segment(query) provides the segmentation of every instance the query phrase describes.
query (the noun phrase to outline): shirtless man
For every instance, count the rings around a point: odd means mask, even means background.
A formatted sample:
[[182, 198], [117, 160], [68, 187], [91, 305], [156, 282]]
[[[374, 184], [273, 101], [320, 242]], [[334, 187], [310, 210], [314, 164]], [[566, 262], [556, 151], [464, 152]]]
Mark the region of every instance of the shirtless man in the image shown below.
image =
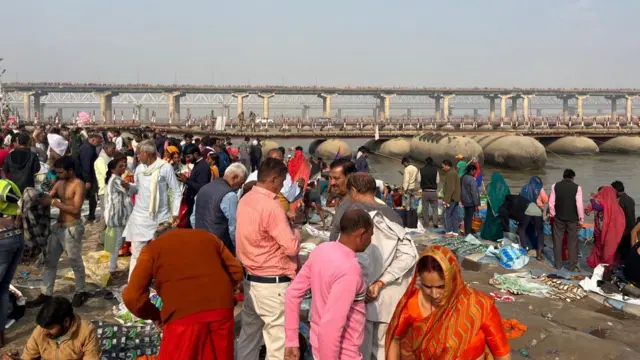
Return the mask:
[[50, 193], [41, 199], [41, 204], [48, 204], [60, 210], [57, 223], [53, 225], [47, 248], [42, 293], [34, 300], [28, 303], [27, 307], [39, 307], [52, 298], [59, 259], [63, 252], [66, 252], [75, 277], [76, 292], [72, 301], [73, 307], [78, 307], [84, 304], [89, 295], [85, 292], [85, 269], [82, 257], [82, 242], [85, 230], [81, 218], [81, 209], [84, 202], [85, 187], [83, 182], [76, 177], [74, 161], [71, 156], [63, 156], [55, 161], [54, 167], [58, 180]]

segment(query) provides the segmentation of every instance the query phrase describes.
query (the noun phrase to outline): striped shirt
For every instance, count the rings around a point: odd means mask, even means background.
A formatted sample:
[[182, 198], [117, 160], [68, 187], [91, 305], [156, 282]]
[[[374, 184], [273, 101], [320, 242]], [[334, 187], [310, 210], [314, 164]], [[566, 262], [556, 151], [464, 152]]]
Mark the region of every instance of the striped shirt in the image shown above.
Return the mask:
[[293, 279], [297, 268], [297, 258], [300, 242], [300, 235], [298, 230], [292, 231], [286, 215], [275, 194], [256, 185], [250, 192], [243, 196], [238, 205], [237, 211], [236, 238], [236, 255], [249, 274], [261, 276], [287, 276]]

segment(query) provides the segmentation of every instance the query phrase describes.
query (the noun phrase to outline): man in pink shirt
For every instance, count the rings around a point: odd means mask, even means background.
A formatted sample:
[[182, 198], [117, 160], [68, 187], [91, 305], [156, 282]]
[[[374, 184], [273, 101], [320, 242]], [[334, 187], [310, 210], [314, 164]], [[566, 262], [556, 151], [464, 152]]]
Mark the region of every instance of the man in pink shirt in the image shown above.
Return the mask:
[[569, 263], [571, 271], [579, 272], [578, 258], [579, 248], [578, 235], [579, 227], [584, 223], [584, 208], [582, 191], [581, 187], [574, 182], [575, 172], [571, 169], [565, 169], [563, 175], [563, 180], [553, 185], [551, 191], [549, 198], [549, 211], [550, 215], [554, 220], [552, 232], [554, 247], [555, 267], [559, 270], [562, 266], [562, 240], [566, 232], [567, 238], [569, 258]]
[[292, 230], [283, 208], [277, 198], [289, 170], [280, 159], [268, 158], [260, 165], [256, 184], [251, 191], [242, 197], [237, 207], [236, 254], [247, 272], [243, 283], [245, 296], [241, 317], [242, 327], [236, 348], [238, 360], [257, 360], [263, 338], [267, 351], [266, 360], [283, 360], [285, 347], [284, 314], [285, 293], [296, 272], [300, 238], [298, 230]]
[[309, 258], [286, 292], [285, 313], [285, 323], [286, 339], [285, 360], [298, 360], [300, 355], [298, 335], [300, 306], [303, 299], [308, 290], [312, 291], [311, 322], [310, 340], [315, 360], [361, 360], [360, 346], [363, 340], [365, 325], [365, 301], [366, 289], [361, 268], [356, 257], [356, 252], [364, 252], [370, 244], [373, 233], [373, 222], [366, 210], [353, 208], [346, 211], [340, 221], [340, 236], [338, 241], [323, 243], [313, 250]]

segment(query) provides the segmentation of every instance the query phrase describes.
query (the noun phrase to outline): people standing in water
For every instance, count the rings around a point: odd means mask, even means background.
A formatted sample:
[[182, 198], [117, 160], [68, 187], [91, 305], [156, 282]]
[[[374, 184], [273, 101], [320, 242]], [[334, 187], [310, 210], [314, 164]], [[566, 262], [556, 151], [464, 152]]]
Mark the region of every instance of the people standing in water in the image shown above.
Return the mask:
[[[548, 202], [548, 197], [544, 190], [542, 180], [537, 176], [532, 176], [528, 184], [526, 184], [521, 188], [520, 195], [521, 196], [530, 202], [525, 212], [523, 220], [519, 225], [518, 233], [520, 237], [526, 236], [529, 225], [533, 224], [537, 241], [536, 242], [537, 259], [541, 261], [543, 259], [544, 237], [544, 224], [543, 213], [544, 207]], [[531, 238], [529, 243], [535, 243], [533, 242]]]
[[510, 348], [500, 315], [492, 297], [472, 288], [464, 283], [456, 255], [449, 249], [443, 246], [432, 246], [425, 249], [420, 258], [412, 282], [398, 304], [386, 335], [386, 360], [413, 359], [476, 359], [483, 358], [487, 348], [495, 360], [511, 360]]
[[487, 204], [487, 214], [482, 226], [480, 235], [482, 239], [496, 241], [503, 238], [503, 225], [499, 215], [499, 210], [502, 206], [505, 200], [506, 196], [510, 194], [510, 190], [504, 178], [500, 173], [494, 172], [491, 177], [491, 181], [486, 189], [488, 201]]
[[597, 194], [594, 194], [590, 200], [590, 204], [586, 210], [587, 215], [594, 210], [594, 244], [587, 259], [587, 265], [594, 268], [600, 264], [616, 264], [619, 259], [617, 252], [619, 244], [625, 230], [625, 223], [624, 212], [618, 203], [617, 192], [612, 186], [604, 186], [599, 189]]

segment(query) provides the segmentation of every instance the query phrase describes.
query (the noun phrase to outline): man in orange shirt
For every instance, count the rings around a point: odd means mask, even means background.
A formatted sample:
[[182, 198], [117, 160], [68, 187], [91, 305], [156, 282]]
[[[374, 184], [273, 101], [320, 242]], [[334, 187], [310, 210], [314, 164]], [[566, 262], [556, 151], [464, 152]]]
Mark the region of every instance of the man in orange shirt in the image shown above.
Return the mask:
[[268, 158], [259, 166], [257, 183], [250, 192], [243, 196], [238, 205], [236, 239], [237, 255], [246, 270], [244, 285], [245, 297], [242, 313], [242, 329], [238, 339], [237, 360], [254, 360], [258, 358], [262, 337], [267, 349], [267, 360], [283, 360], [285, 347], [284, 316], [285, 292], [295, 275], [300, 241], [299, 230], [292, 230], [284, 210], [277, 199], [288, 171], [286, 166], [280, 159]]
[[[172, 229], [159, 236], [142, 250], [127, 286], [123, 292], [123, 300], [128, 309], [139, 318], [151, 320], [164, 327], [159, 359], [184, 360], [196, 359], [203, 360], [223, 359], [232, 360], [234, 355], [234, 288], [243, 277], [242, 267], [219, 239], [205, 230], [195, 229]], [[163, 303], [162, 310], [157, 309], [149, 299], [149, 285], [153, 283]]]

